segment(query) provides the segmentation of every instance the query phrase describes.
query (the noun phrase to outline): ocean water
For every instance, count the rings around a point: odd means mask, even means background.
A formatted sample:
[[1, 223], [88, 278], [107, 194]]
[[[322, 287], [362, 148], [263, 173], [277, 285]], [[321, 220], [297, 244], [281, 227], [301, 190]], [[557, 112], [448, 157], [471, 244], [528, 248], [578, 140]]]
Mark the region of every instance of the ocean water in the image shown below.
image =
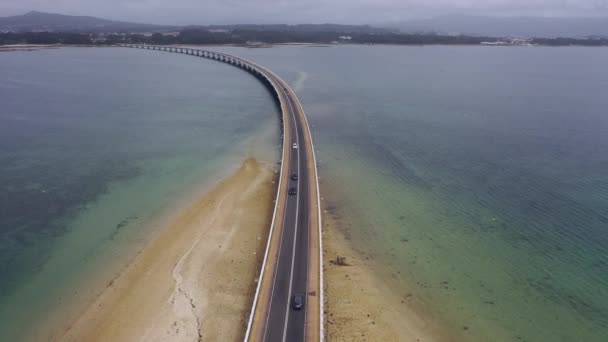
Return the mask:
[[608, 48], [485, 47], [305, 46], [284, 46], [267, 49], [215, 48], [249, 58], [275, 71], [293, 85], [309, 117], [319, 162], [322, 195], [329, 213], [339, 218], [354, 247], [377, 263], [374, 271], [411, 305], [428, 314], [466, 341], [608, 341]]
[[[292, 83], [310, 119], [319, 161], [322, 193], [328, 211], [340, 219], [355, 248], [376, 262], [375, 272], [411, 305], [424, 311], [468, 341], [608, 341], [608, 83], [608, 49], [601, 48], [444, 47], [343, 46], [337, 47], [283, 46], [268, 49], [216, 48], [262, 63]], [[18, 340], [32, 320], [41, 319], [72, 298], [86, 297], [87, 288], [78, 286], [114, 260], [117, 264], [151, 232], [147, 222], [198, 183], [212, 180], [245, 154], [276, 149], [272, 139], [257, 139], [258, 132], [276, 124], [271, 100], [256, 80], [232, 67], [191, 57], [128, 49], [62, 49], [0, 54], [0, 308], [0, 331], [11, 340]]]
[[278, 114], [271, 97], [256, 79], [228, 65], [181, 55], [117, 48], [64, 48], [0, 54], [0, 340], [19, 341], [27, 339], [33, 333], [44, 337], [43, 322], [57, 323], [77, 312], [82, 305], [104, 287], [158, 226], [154, 224], [182, 201], [227, 175], [247, 156], [253, 156], [265, 162], [274, 163], [278, 160], [279, 142]]

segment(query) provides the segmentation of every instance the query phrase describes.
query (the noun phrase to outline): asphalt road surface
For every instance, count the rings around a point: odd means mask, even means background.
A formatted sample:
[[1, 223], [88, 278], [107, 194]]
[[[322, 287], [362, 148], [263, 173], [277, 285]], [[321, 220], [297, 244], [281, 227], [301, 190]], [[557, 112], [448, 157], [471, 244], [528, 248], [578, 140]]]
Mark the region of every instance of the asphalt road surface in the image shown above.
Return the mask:
[[[291, 164], [289, 168], [290, 188], [295, 187], [297, 191], [296, 195], [290, 195], [284, 208], [285, 212], [278, 262], [272, 287], [270, 306], [264, 332], [264, 341], [274, 342], [279, 341], [305, 341], [305, 333], [308, 267], [309, 235], [309, 182], [307, 150], [311, 147], [304, 143], [303, 117], [291, 91], [281, 80], [273, 79], [277, 84], [282, 84], [281, 89], [284, 93], [287, 100], [284, 116], [284, 122], [289, 125], [291, 134], [290, 150], [291, 156]], [[303, 306], [301, 310], [295, 310], [292, 306], [293, 297], [297, 294], [301, 295], [303, 299]], [[297, 181], [291, 180], [293, 174], [299, 175]], [[294, 143], [298, 148], [292, 148]]]

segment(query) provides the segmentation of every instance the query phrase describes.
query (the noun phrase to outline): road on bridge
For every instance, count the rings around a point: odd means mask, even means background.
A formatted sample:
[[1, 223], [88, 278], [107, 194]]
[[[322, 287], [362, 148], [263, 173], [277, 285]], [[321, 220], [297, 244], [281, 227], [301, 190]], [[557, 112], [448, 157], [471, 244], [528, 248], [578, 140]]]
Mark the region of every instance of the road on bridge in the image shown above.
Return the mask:
[[[259, 296], [259, 300], [265, 308], [256, 309], [251, 332], [249, 339], [253, 341], [295, 341], [318, 341], [322, 339], [321, 325], [320, 242], [320, 219], [317, 172], [313, 147], [308, 124], [303, 109], [295, 94], [285, 82], [272, 72], [266, 75], [278, 90], [284, 119], [284, 148], [289, 151], [283, 156], [285, 167], [281, 182], [287, 182], [286, 188], [296, 190], [295, 195], [288, 195], [283, 204], [278, 206], [275, 224], [279, 224], [282, 218], [281, 227], [275, 227], [269, 248], [269, 258], [274, 256], [274, 261], [267, 264]], [[299, 310], [294, 309], [293, 300], [296, 295], [303, 298], [303, 308]]]
[[[320, 202], [316, 161], [309, 127], [302, 107], [293, 90], [284, 81], [271, 71], [251, 61], [215, 51], [193, 49], [184, 47], [139, 45], [121, 45], [123, 46], [186, 54], [215, 60], [236, 66], [252, 74], [263, 82], [276, 96], [280, 104], [283, 124], [283, 154], [274, 215], [263, 264], [245, 337], [246, 341], [290, 342], [311, 341], [323, 341], [323, 309], [321, 237], [321, 221]], [[293, 303], [294, 296], [302, 296], [302, 309], [296, 309]]]
[[[296, 194], [288, 197], [285, 207], [285, 216], [279, 250], [279, 255], [273, 279], [268, 316], [264, 328], [263, 341], [297, 341], [314, 340], [306, 337], [306, 319], [309, 312], [307, 304], [315, 305], [315, 300], [309, 300], [309, 275], [311, 215], [317, 215], [317, 208], [311, 207], [311, 183], [316, 183], [316, 175], [309, 173], [309, 164], [313, 163], [311, 156], [312, 145], [308, 141], [304, 128], [307, 124], [303, 121], [304, 114], [292, 91], [280, 79], [273, 80], [282, 86], [285, 100], [284, 108], [285, 124], [289, 126], [290, 134], [289, 138], [290, 158], [289, 175], [290, 189], [296, 188]], [[295, 296], [302, 296], [304, 309], [298, 310], [294, 309], [293, 300]], [[319, 250], [315, 248], [316, 254]]]

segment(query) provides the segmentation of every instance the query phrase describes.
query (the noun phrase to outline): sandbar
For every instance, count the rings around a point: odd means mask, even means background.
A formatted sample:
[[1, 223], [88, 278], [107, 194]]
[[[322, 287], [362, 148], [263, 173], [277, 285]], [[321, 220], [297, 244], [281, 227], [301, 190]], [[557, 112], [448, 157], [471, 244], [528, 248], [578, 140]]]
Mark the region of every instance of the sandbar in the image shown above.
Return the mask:
[[161, 228], [156, 236], [147, 243], [137, 255], [76, 320], [51, 339], [61, 341], [239, 341], [243, 338], [265, 244], [273, 207], [275, 174], [269, 166], [250, 158], [245, 160], [234, 174], [224, 179], [203, 196], [181, 211], [172, 222]]

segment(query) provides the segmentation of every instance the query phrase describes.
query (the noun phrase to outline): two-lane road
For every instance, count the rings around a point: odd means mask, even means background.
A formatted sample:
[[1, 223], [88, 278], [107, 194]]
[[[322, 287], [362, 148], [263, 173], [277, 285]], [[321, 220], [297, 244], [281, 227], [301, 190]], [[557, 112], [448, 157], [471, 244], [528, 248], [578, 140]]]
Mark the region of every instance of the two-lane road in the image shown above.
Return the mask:
[[[317, 174], [311, 137], [303, 109], [296, 96], [286, 82], [270, 71], [252, 62], [238, 59], [251, 65], [270, 81], [277, 93], [281, 107], [285, 134], [284, 149], [289, 149], [289, 153], [284, 153], [282, 168], [288, 183], [287, 188], [290, 193], [286, 198], [278, 207], [281, 213], [275, 213], [281, 226], [276, 229], [275, 236], [269, 236], [269, 250], [273, 249], [272, 243], [275, 243], [274, 263], [270, 262], [268, 268], [263, 270], [263, 274], [258, 306], [254, 302], [254, 313], [247, 339], [254, 341], [282, 342], [319, 341], [323, 340], [322, 329], [322, 314], [320, 293], [322, 289], [320, 274], [320, 217]], [[293, 308], [293, 299], [296, 294], [303, 298], [303, 307], [298, 310]], [[290, 192], [295, 187], [295, 194]]]
[[[305, 332], [308, 280], [308, 264], [310, 216], [309, 199], [310, 176], [308, 172], [308, 145], [300, 142], [305, 140], [299, 111], [300, 107], [294, 99], [292, 91], [281, 81], [275, 80], [281, 85], [286, 104], [285, 113], [285, 122], [290, 124], [291, 140], [289, 145], [291, 149], [290, 188], [295, 187], [297, 191], [295, 195], [289, 195], [285, 209], [285, 216], [280, 243], [280, 249], [278, 261], [274, 275], [268, 315], [264, 329], [263, 340], [268, 342], [281, 341], [305, 341]], [[295, 295], [301, 295], [304, 300], [302, 310], [293, 309], [292, 300]], [[297, 174], [297, 180], [291, 179], [293, 174]]]

